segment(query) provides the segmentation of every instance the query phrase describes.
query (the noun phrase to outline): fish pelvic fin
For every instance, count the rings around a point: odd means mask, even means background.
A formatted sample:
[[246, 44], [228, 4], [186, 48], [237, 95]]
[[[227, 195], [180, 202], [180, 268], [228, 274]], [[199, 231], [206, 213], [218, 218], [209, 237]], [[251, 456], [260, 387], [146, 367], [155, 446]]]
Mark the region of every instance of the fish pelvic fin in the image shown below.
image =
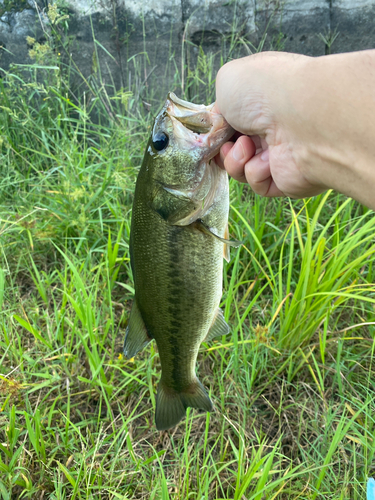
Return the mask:
[[225, 233], [223, 238], [213, 232], [201, 219], [197, 219], [194, 223], [194, 227], [203, 233], [207, 235], [215, 238], [224, 243], [224, 251], [223, 256], [229, 263], [230, 259], [229, 247], [233, 246], [234, 247], [238, 247], [244, 244], [240, 241], [236, 240], [229, 240], [229, 235], [228, 226], [226, 226]]
[[123, 350], [124, 356], [128, 359], [133, 357], [141, 350], [152, 340], [148, 333], [142, 317], [137, 304], [136, 300], [134, 300], [129, 319], [129, 323], [126, 329], [125, 339], [124, 344]]
[[[225, 242], [224, 247], [223, 256], [226, 261], [229, 262], [230, 262], [230, 245], [226, 243]], [[224, 238], [225, 240], [229, 240], [229, 231], [228, 224], [227, 222], [226, 227], [224, 233]]]
[[218, 336], [222, 336], [227, 335], [230, 331], [230, 329], [224, 318], [222, 310], [218, 308], [210, 328], [203, 342], [209, 342], [214, 338]]
[[213, 406], [212, 402], [200, 381], [197, 378], [187, 389], [182, 392], [178, 392], [166, 386], [162, 380], [159, 384], [156, 402], [156, 407], [155, 422], [157, 430], [166, 430], [175, 426], [179, 423], [181, 419], [185, 416], [187, 407], [192, 407], [201, 410], [212, 412]]

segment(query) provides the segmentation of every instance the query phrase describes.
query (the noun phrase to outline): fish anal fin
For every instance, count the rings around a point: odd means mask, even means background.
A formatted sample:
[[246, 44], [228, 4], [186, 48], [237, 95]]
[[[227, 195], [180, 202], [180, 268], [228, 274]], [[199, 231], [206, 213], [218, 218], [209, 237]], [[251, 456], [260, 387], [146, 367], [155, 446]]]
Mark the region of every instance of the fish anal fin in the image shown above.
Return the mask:
[[211, 326], [204, 340], [204, 342], [208, 342], [212, 340], [214, 338], [218, 336], [221, 336], [226, 335], [229, 333], [230, 329], [224, 318], [223, 314], [220, 308], [218, 308], [215, 316]]
[[203, 386], [197, 378], [186, 390], [181, 393], [167, 387], [162, 379], [159, 384], [156, 402], [156, 406], [155, 421], [156, 427], [159, 431], [169, 429], [177, 425], [185, 415], [187, 407], [192, 407], [201, 410], [208, 411], [212, 411], [213, 407], [211, 400]]
[[152, 340], [148, 334], [147, 330], [140, 312], [137, 303], [135, 299], [132, 308], [130, 314], [129, 322], [126, 330], [125, 338], [123, 350], [125, 357], [129, 359], [133, 357], [141, 350]]

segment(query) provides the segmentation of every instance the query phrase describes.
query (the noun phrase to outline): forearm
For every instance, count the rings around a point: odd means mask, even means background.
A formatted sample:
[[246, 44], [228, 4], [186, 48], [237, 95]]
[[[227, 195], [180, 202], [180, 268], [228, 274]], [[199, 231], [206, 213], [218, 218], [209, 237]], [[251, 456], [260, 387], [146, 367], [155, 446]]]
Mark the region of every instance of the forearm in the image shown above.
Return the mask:
[[304, 175], [310, 182], [334, 189], [356, 199], [371, 208], [375, 208], [375, 50], [328, 56], [307, 60], [300, 68], [301, 74], [291, 99], [297, 115], [305, 123], [289, 123], [290, 133], [299, 140], [294, 149], [295, 160]]

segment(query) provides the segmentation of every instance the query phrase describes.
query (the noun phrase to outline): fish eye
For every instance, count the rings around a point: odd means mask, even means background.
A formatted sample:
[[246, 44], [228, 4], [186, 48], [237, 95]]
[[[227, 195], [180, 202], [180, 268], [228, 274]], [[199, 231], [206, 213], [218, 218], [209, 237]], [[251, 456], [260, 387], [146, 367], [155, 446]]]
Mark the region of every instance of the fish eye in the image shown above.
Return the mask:
[[160, 151], [165, 150], [169, 143], [169, 138], [167, 134], [161, 131], [159, 131], [153, 136], [152, 140], [152, 144], [155, 150]]

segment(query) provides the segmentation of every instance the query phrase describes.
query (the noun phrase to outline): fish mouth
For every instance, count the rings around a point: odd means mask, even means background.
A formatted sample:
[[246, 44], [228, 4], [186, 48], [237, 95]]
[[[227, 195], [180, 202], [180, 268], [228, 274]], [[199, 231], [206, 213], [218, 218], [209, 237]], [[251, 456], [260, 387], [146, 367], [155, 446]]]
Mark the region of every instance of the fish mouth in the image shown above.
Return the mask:
[[188, 149], [198, 149], [202, 153], [203, 159], [208, 160], [212, 159], [218, 152], [220, 148], [234, 134], [234, 129], [229, 125], [221, 114], [213, 112], [214, 103], [208, 106], [195, 104], [178, 98], [172, 91], [168, 95], [165, 109], [173, 124], [174, 134], [176, 140], [181, 148]]

